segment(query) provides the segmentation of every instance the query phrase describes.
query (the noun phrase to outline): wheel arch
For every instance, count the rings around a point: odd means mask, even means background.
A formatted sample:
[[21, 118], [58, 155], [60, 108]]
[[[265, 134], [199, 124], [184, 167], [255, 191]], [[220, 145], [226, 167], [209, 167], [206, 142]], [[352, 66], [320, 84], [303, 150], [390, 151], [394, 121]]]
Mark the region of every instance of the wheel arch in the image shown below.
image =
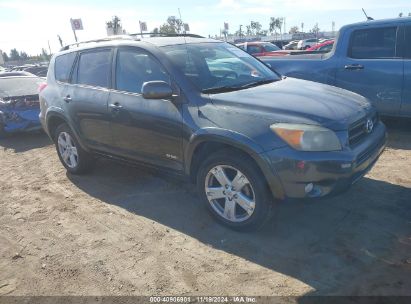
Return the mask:
[[68, 125], [74, 133], [76, 137], [76, 138], [80, 145], [85, 151], [89, 151], [89, 150], [85, 145], [81, 139], [76, 129], [72, 127], [72, 126], [69, 122], [69, 121], [64, 115], [64, 114], [58, 111], [48, 111], [47, 115], [46, 116], [46, 130], [50, 138], [54, 141], [55, 133], [56, 130], [58, 126], [64, 123]]
[[215, 130], [204, 130], [200, 133], [194, 134], [191, 137], [189, 142], [185, 151], [185, 173], [189, 176], [191, 181], [195, 181], [197, 173], [203, 160], [209, 155], [223, 149], [230, 149], [247, 156], [261, 172], [265, 178], [268, 187], [275, 199], [284, 199], [285, 195], [281, 182], [277, 175], [270, 166], [268, 161], [264, 158], [263, 149], [251, 139], [241, 134], [229, 130], [217, 129], [212, 128]]

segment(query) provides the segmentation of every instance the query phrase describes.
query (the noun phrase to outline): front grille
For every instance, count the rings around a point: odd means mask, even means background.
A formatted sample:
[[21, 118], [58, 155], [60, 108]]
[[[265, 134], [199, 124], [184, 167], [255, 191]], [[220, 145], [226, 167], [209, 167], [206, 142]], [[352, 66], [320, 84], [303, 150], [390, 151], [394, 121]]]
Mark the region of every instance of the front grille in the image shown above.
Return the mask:
[[357, 166], [361, 165], [362, 163], [370, 157], [384, 144], [385, 138], [383, 138], [373, 145], [369, 147], [364, 151], [359, 154], [356, 161]]
[[362, 142], [369, 134], [366, 129], [366, 125], [369, 118], [371, 118], [372, 121], [374, 126], [375, 127], [378, 121], [378, 117], [377, 112], [370, 117], [367, 116], [363, 118], [352, 124], [349, 128], [348, 134], [349, 136], [349, 142], [350, 146], [354, 146]]

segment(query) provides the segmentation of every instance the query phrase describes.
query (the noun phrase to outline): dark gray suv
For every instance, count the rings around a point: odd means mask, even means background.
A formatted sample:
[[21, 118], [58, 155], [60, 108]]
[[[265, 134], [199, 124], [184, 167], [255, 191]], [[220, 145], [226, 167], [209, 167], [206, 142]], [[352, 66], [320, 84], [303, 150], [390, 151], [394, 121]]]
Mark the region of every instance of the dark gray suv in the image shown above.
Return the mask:
[[232, 228], [245, 229], [260, 227], [270, 216], [274, 202], [292, 198], [320, 197], [344, 190], [364, 175], [374, 164], [385, 147], [386, 131], [376, 111], [365, 98], [345, 90], [321, 84], [280, 76], [243, 50], [224, 42], [196, 37], [157, 37], [138, 39], [130, 37], [84, 43], [69, 47], [54, 56], [50, 63], [46, 85], [40, 93], [41, 111], [40, 117], [43, 127], [55, 143], [60, 160], [69, 172], [75, 174], [83, 173], [91, 168], [97, 155], [154, 166], [189, 178], [196, 183], [202, 199], [216, 218]]

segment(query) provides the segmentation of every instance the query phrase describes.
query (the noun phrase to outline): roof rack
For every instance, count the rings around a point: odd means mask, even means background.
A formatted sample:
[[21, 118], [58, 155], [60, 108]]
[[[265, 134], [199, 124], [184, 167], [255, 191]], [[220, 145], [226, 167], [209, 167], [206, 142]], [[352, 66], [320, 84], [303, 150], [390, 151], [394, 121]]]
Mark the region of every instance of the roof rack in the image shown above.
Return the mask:
[[78, 47], [83, 44], [92, 43], [104, 42], [116, 40], [139, 40], [141, 39], [135, 37], [137, 36], [150, 35], [150, 37], [184, 37], [199, 38], [203, 38], [205, 37], [195, 34], [181, 34], [175, 33], [177, 34], [157, 33], [133, 33], [135, 34], [117, 35], [103, 38], [85, 41], [78, 42], [71, 44], [66, 45], [59, 50], [62, 51], [68, 50], [74, 47]]
[[150, 37], [182, 37], [201, 38], [206, 38], [204, 37], [196, 34], [184, 33], [156, 33], [153, 32], [149, 33], [140, 33], [128, 34], [131, 36], [137, 36], [150, 35]]
[[66, 45], [59, 50], [61, 51], [68, 50], [72, 48], [73, 47], [78, 47], [83, 44], [92, 43], [104, 42], [116, 40], [141, 40], [137, 38], [135, 38], [131, 35], [115, 35], [117, 36], [112, 36], [103, 38], [85, 41], [78, 42], [71, 44]]

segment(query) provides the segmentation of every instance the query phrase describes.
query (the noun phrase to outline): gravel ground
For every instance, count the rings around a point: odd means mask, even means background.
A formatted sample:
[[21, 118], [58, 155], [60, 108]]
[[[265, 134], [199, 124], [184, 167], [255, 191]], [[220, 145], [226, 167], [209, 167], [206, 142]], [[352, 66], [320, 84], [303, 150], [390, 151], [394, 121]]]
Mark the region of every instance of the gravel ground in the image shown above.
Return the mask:
[[314, 201], [289, 202], [280, 205], [272, 221], [261, 231], [253, 233], [240, 233], [228, 230], [215, 222], [200, 203], [191, 185], [149, 171], [99, 159], [93, 173], [82, 177], [68, 175], [60, 163], [53, 146], [44, 134], [18, 135], [0, 141], [0, 295], [298, 295], [411, 295], [411, 121], [390, 121], [389, 126], [389, 142], [386, 150], [372, 171], [347, 192], [337, 197]]

